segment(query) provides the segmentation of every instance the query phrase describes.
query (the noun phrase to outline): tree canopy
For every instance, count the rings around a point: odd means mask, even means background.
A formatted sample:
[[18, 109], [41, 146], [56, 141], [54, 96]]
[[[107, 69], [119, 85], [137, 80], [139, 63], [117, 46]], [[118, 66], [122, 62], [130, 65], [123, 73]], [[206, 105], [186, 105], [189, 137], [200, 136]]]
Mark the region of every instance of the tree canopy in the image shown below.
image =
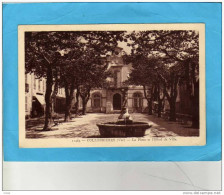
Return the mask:
[[182, 83], [186, 84], [189, 94], [191, 94], [191, 90], [195, 83], [199, 73], [199, 35], [197, 31], [173, 30], [156, 30], [152, 31], [135, 31], [125, 35], [128, 40], [128, 46], [132, 48], [130, 54], [126, 56], [126, 63], [133, 63], [133, 69], [129, 81], [135, 84], [146, 86], [153, 91], [155, 87], [163, 91], [170, 105], [170, 119], [175, 121], [175, 104], [177, 96], [177, 86]]
[[[105, 61], [103, 60], [108, 54], [112, 53], [113, 49], [117, 46], [117, 41], [122, 38], [123, 31], [64, 31], [59, 31], [57, 32], [25, 32], [25, 59], [26, 73], [33, 73], [38, 77], [45, 77], [47, 80], [45, 99], [46, 103], [46, 121], [47, 121], [51, 118], [52, 106], [52, 99], [57, 92], [58, 86], [65, 88], [67, 109], [68, 111], [71, 107], [71, 102], [73, 98], [73, 93], [75, 89], [79, 90], [80, 94], [83, 98], [84, 102], [88, 101], [89, 95], [89, 91], [94, 87], [101, 87], [108, 75]], [[54, 85], [53, 95], [52, 93], [52, 87]], [[46, 123], [46, 129], [47, 127], [49, 122]]]

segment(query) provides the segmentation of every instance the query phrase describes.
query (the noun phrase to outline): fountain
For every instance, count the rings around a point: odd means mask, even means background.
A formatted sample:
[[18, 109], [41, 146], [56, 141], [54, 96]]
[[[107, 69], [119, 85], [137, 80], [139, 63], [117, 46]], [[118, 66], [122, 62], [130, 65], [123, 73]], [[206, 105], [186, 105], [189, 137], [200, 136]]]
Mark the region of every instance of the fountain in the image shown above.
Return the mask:
[[127, 102], [127, 90], [125, 90], [123, 94], [123, 102], [120, 116], [118, 118], [117, 122], [110, 122], [98, 124], [97, 125], [99, 129], [101, 137], [141, 137], [145, 135], [146, 128], [147, 129], [151, 127], [148, 123], [142, 122], [134, 122], [128, 111]]

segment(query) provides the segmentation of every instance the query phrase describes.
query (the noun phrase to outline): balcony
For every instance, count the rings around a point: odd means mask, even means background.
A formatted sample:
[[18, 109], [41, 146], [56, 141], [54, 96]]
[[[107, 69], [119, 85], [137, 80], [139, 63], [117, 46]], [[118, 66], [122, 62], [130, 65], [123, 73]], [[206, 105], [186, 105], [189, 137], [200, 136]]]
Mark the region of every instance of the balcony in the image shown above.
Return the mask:
[[109, 83], [109, 88], [119, 88], [117, 89], [122, 88], [126, 88], [127, 86], [125, 83], [121, 82], [116, 82], [118, 83], [112, 82]]

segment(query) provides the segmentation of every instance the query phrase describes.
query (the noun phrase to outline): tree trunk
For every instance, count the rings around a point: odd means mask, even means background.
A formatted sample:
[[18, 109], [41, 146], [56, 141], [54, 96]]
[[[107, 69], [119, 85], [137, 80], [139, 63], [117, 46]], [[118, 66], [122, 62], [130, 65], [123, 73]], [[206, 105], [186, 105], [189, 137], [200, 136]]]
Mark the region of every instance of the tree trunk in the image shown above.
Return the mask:
[[[171, 82], [170, 95], [168, 93], [166, 89], [167, 88], [164, 88], [164, 92], [166, 97], [167, 97], [169, 104], [170, 108], [169, 119], [171, 121], [176, 121], [176, 105], [177, 91], [177, 87], [179, 79], [180, 78], [176, 75], [172, 74], [171, 76], [172, 78]], [[166, 87], [166, 86], [167, 85], [163, 86]]]
[[148, 115], [152, 115], [152, 98], [150, 98], [147, 96], [146, 87], [147, 86], [143, 85], [144, 93], [144, 95], [147, 101], [148, 107]]
[[43, 130], [50, 130], [52, 122], [52, 100], [51, 96], [52, 94], [53, 78], [52, 71], [51, 67], [48, 67], [47, 72], [46, 88], [45, 99], [46, 106], [45, 111], [45, 122]]
[[175, 102], [176, 104], [176, 98], [173, 98], [172, 96], [170, 103], [169, 101], [170, 107], [170, 113], [169, 120], [172, 121], [176, 121], [176, 107]]
[[163, 100], [159, 98], [158, 99], [158, 115], [159, 119], [161, 116], [162, 106], [162, 102]]
[[148, 100], [148, 115], [152, 115], [152, 100]]
[[194, 87], [194, 96], [192, 98], [192, 109], [193, 107], [192, 112], [192, 128], [199, 128], [199, 122], [200, 124], [199, 117], [199, 82], [195, 82]]
[[79, 112], [79, 99], [80, 93], [78, 88], [77, 87], [76, 97], [75, 110], [75, 115], [77, 116]]
[[83, 105], [82, 111], [82, 115], [85, 115], [86, 113], [86, 108], [88, 101], [90, 97], [90, 92], [91, 88], [88, 88], [84, 93], [80, 92], [80, 95], [82, 99], [82, 107]]
[[163, 102], [165, 94], [164, 96], [164, 93], [162, 98], [161, 99], [160, 94], [161, 91], [160, 84], [157, 84], [157, 89], [156, 94], [157, 92], [156, 97], [158, 98], [156, 98], [158, 102], [158, 106], [157, 115], [160, 119], [161, 115], [162, 109], [163, 107]]
[[71, 111], [73, 96], [74, 92], [74, 88], [73, 84], [70, 86], [70, 90], [67, 84], [67, 82], [65, 82], [65, 88], [66, 100], [65, 115], [64, 121], [66, 122], [71, 120]]
[[51, 101], [52, 106], [51, 115], [54, 116], [55, 114], [56, 111], [57, 113], [56, 108], [56, 96], [58, 92], [58, 82], [56, 79], [54, 86], [53, 92], [51, 96], [51, 99], [52, 103]]
[[84, 99], [82, 99], [82, 107], [83, 105], [82, 111], [82, 115], [85, 115], [86, 113], [86, 108], [88, 100], [87, 101]]
[[[192, 63], [192, 67], [191, 65], [192, 70], [191, 75], [193, 84], [193, 95], [191, 99], [192, 105], [192, 128], [199, 128], [200, 125], [199, 116], [200, 118], [199, 113], [199, 80], [196, 80], [196, 73], [195, 75], [196, 64]], [[189, 90], [189, 94], [192, 93], [192, 91]]]
[[66, 122], [71, 120], [71, 109], [72, 105], [73, 95], [72, 95], [68, 97], [66, 97], [66, 101], [65, 116], [64, 121]]

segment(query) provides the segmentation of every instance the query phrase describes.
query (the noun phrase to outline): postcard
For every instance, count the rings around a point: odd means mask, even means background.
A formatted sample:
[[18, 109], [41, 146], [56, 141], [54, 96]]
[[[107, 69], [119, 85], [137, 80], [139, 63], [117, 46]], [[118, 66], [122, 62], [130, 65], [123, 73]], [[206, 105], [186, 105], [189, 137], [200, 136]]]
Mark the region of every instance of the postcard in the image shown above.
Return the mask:
[[201, 146], [206, 144], [205, 69], [205, 25], [201, 23], [183, 23], [179, 24], [112, 24], [90, 25], [18, 25], [19, 77], [19, 148], [82, 147], [128, 147], [163, 146]]

